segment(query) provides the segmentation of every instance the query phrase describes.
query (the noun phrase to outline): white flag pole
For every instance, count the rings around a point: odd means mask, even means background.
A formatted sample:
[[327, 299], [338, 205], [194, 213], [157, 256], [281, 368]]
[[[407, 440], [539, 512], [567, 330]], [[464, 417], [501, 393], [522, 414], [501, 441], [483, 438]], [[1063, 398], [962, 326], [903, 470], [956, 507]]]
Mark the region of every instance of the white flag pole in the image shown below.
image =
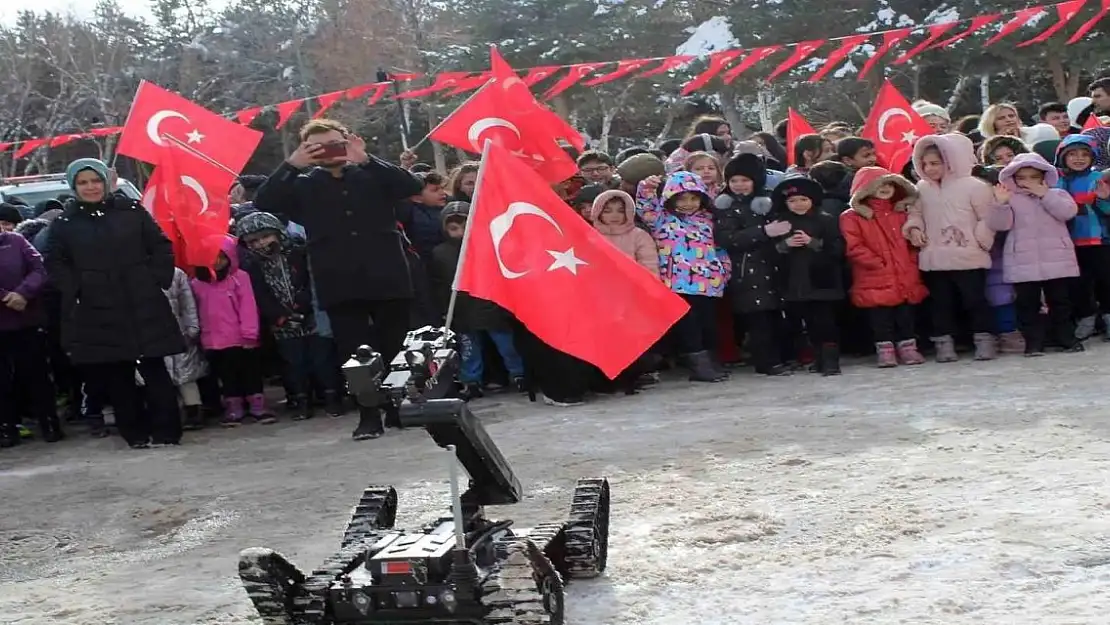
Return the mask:
[[470, 203], [470, 210], [468, 214], [463, 236], [459, 257], [455, 270], [451, 293], [446, 314], [444, 328], [449, 330], [453, 321], [458, 292], [458, 285], [461, 272], [468, 248], [472, 225], [479, 206], [478, 202], [484, 176], [489, 153], [492, 141], [487, 138], [484, 142], [475, 184], [475, 190]]

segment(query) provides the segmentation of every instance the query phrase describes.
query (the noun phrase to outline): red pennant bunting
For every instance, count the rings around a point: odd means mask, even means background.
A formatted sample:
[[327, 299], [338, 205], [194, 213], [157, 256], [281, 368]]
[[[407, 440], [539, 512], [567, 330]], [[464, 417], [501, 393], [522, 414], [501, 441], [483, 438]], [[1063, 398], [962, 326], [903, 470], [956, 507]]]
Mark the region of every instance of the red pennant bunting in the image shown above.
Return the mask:
[[1057, 33], [1067, 25], [1083, 7], [1087, 0], [1074, 0], [1072, 1], [1055, 5], [1058, 15], [1058, 22], [1040, 34], [1026, 41], [1017, 44], [1017, 48], [1024, 47], [1046, 41]]
[[392, 73], [388, 75], [390, 80], [390, 81], [399, 82], [410, 81], [420, 77], [422, 74], [414, 73]]
[[697, 57], [690, 55], [679, 55], [670, 57], [663, 59], [661, 64], [654, 68], [643, 72], [635, 77], [639, 79], [651, 77], [668, 72], [686, 65]]
[[14, 145], [14, 143], [12, 142], [3, 142], [5, 143], [0, 143], [0, 153], [7, 151], [10, 147]]
[[840, 39], [841, 46], [831, 54], [828, 57], [825, 63], [808, 80], [808, 82], [816, 82], [821, 80], [833, 70], [859, 46], [871, 38], [871, 34], [859, 34]]
[[889, 51], [896, 45], [907, 37], [913, 32], [913, 28], [902, 28], [889, 31], [883, 33], [883, 42], [871, 57], [865, 64], [859, 73], [858, 80], [861, 81], [865, 80], [867, 76]]
[[986, 41], [983, 46], [984, 48], [990, 46], [1019, 29], [1031, 20], [1045, 12], [1044, 7], [1039, 6], [1035, 6], [1018, 11], [1013, 18], [1003, 25], [999, 32]]
[[1002, 17], [1001, 13], [974, 17], [967, 29], [956, 35], [933, 45], [931, 49], [942, 49], [960, 41], [972, 35], [983, 27], [996, 21]]
[[782, 46], [776, 45], [757, 48], [748, 53], [742, 61], [734, 67], [728, 70], [722, 77], [722, 81], [726, 84], [730, 84], [739, 76], [763, 60], [767, 58], [782, 48]]
[[1099, 22], [1110, 12], [1110, 0], [1101, 0], [1101, 6], [1097, 13], [1086, 22], [1067, 40], [1066, 45], [1071, 45], [1079, 41]]
[[55, 148], [82, 138], [86, 135], [79, 134], [67, 134], [51, 137], [48, 144], [50, 148]]
[[13, 156], [14, 159], [22, 159], [44, 145], [49, 141], [49, 138], [37, 138], [24, 141], [16, 151]]
[[374, 105], [383, 98], [389, 88], [391, 87], [392, 83], [388, 82], [382, 82], [373, 84], [374, 90], [367, 99], [367, 105]]
[[795, 165], [794, 152], [794, 147], [799, 137], [808, 134], [817, 134], [816, 131], [808, 121], [800, 114], [796, 112], [793, 108], [788, 108], [787, 137], [786, 149], [788, 165]]
[[411, 99], [411, 98], [428, 96], [447, 89], [452, 89], [456, 88], [461, 80], [469, 76], [470, 72], [446, 72], [435, 76], [432, 84], [426, 87], [409, 90], [395, 95], [393, 99]]
[[275, 107], [278, 113], [278, 121], [274, 129], [279, 129], [283, 128], [293, 115], [300, 109], [304, 102], [304, 99], [298, 99], [277, 104]]
[[349, 88], [344, 93], [344, 95], [347, 99], [352, 100], [359, 99], [376, 88], [379, 83], [372, 83]]
[[587, 87], [592, 87], [614, 81], [624, 77], [645, 67], [649, 64], [653, 62], [653, 59], [636, 59], [632, 60], [619, 60], [617, 66], [613, 71], [594, 78], [582, 84]]
[[903, 54], [893, 61], [893, 65], [902, 65], [931, 47], [943, 36], [958, 24], [958, 22], [946, 22], [932, 25], [928, 27], [929, 36], [919, 44]]
[[534, 67], [529, 69], [527, 74], [522, 78], [522, 82], [530, 88], [536, 84], [552, 76], [560, 70], [562, 66], [542, 66], [540, 67]]
[[578, 83], [587, 76], [598, 69], [608, 64], [606, 63], [582, 63], [568, 66], [568, 73], [544, 93], [543, 100], [550, 100]]
[[726, 50], [712, 53], [709, 57], [709, 63], [707, 69], [702, 72], [684, 85], [682, 89], [681, 94], [685, 96], [697, 91], [703, 87], [716, 76], [729, 64], [742, 54], [744, 50]]
[[764, 81], [770, 82], [779, 76], [792, 69], [812, 55], [818, 49], [828, 41], [821, 38], [821, 40], [815, 40], [805, 41], [794, 44], [795, 48], [793, 53], [776, 68]]
[[122, 127], [107, 127], [101, 128], [92, 129], [88, 134], [94, 137], [103, 137], [110, 136], [121, 133], [123, 129]]
[[464, 78], [458, 82], [456, 88], [444, 94], [444, 98], [472, 91], [485, 85], [492, 77], [492, 72], [486, 71]]
[[318, 107], [317, 111], [312, 116], [314, 119], [322, 117], [327, 111], [330, 108], [342, 98], [345, 96], [345, 91], [337, 91], [318, 95], [316, 99]]
[[258, 106], [260, 107], [252, 107], [238, 111], [235, 115], [237, 121], [243, 125], [248, 125], [254, 121], [263, 110], [264, 107]]

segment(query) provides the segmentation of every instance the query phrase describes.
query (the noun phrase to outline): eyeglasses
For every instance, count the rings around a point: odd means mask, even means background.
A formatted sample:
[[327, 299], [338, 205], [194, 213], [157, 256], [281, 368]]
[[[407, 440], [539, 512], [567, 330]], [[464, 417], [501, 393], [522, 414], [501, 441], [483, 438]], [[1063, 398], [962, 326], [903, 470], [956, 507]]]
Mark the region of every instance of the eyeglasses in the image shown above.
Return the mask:
[[586, 167], [579, 170], [584, 174], [590, 174], [607, 173], [612, 168], [608, 165], [600, 165], [598, 166]]

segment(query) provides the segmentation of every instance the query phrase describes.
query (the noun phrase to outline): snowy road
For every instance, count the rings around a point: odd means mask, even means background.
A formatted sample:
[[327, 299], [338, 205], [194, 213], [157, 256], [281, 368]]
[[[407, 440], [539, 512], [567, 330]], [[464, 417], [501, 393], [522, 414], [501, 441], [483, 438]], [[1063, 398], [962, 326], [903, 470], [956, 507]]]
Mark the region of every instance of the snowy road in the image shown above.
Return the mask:
[[[575, 477], [608, 474], [614, 499], [610, 568], [601, 580], [572, 584], [568, 590], [569, 625], [1034, 624], [1105, 624], [1110, 606], [1110, 499], [1110, 387], [1103, 376], [1110, 368], [1110, 348], [1096, 344], [1090, 353], [882, 371], [853, 365], [841, 379], [803, 375], [772, 380], [745, 375], [713, 387], [671, 382], [633, 398], [606, 398], [578, 409], [550, 409], [515, 400], [478, 404], [492, 436], [515, 468], [528, 493], [525, 503], [512, 510], [491, 510], [527, 523], [563, 517]], [[396, 432], [375, 443], [349, 442], [349, 419], [202, 433], [179, 450], [124, 451], [119, 440], [83, 440], [0, 451], [0, 624], [230, 625], [254, 622], [236, 576], [236, 553], [245, 546], [270, 545], [309, 569], [334, 549], [350, 508], [366, 482], [393, 483], [401, 491], [399, 525], [413, 524], [438, 514], [447, 503], [441, 456], [423, 431]]]

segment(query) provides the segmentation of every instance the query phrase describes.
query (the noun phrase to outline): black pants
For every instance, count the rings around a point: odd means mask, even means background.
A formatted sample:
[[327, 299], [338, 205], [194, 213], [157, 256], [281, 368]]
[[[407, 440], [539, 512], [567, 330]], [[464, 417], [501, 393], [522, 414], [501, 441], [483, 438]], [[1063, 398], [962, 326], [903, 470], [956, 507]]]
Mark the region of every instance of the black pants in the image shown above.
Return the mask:
[[902, 304], [897, 306], [872, 308], [867, 310], [870, 320], [873, 341], [877, 343], [886, 342], [899, 342], [915, 338], [915, 324], [916, 308], [910, 304]]
[[922, 272], [931, 295], [932, 337], [955, 336], [958, 331], [956, 317], [957, 311], [963, 311], [970, 319], [972, 333], [992, 333], [994, 324], [991, 310], [986, 297], [986, 280], [987, 270], [982, 269], [956, 271], [934, 271]]
[[782, 338], [784, 331], [783, 313], [779, 310], [753, 312], [744, 314], [744, 325], [748, 336], [747, 343], [755, 369], [758, 373], [764, 373], [783, 362], [782, 356], [783, 352]]
[[562, 402], [582, 400], [589, 389], [592, 370], [592, 365], [582, 360], [549, 346], [537, 337], [522, 324], [514, 319], [513, 337], [515, 345], [524, 362], [526, 384], [531, 391], [538, 391], [550, 399]]
[[717, 343], [717, 315], [716, 308], [720, 298], [696, 295], [680, 295], [691, 306], [688, 311], [672, 328], [680, 353], [687, 354], [705, 351], [716, 353]]
[[23, 403], [31, 416], [42, 422], [56, 413], [54, 384], [51, 379], [47, 353], [46, 335], [36, 327], [0, 332], [0, 425], [17, 425], [20, 420], [20, 403], [17, 398], [21, 396], [25, 399]]
[[[1069, 278], [1064, 278], [1040, 282], [1018, 283], [1013, 285], [1016, 297], [1015, 305], [1019, 328], [1027, 342], [1027, 352], [1043, 351], [1048, 333], [1063, 347], [1069, 348], [1079, 340], [1075, 337], [1075, 324], [1072, 314], [1073, 310], [1071, 296], [1074, 280]], [[1047, 329], [1043, 317], [1040, 313], [1042, 301], [1042, 293], [1049, 310]]]
[[263, 383], [261, 353], [259, 349], [247, 349], [238, 347], [219, 350], [210, 350], [206, 352], [210, 364], [220, 383], [222, 397], [227, 398], [243, 398], [263, 392]]
[[1110, 314], [1110, 246], [1081, 246], [1075, 248], [1076, 256], [1080, 269], [1080, 277], [1072, 282], [1072, 293], [1071, 300], [1074, 306], [1074, 311], [1077, 318], [1091, 317], [1097, 314], [1105, 315]]
[[[93, 364], [83, 367], [85, 378], [114, 408], [116, 426], [123, 438], [130, 444], [153, 442], [157, 444], [178, 443], [181, 437], [181, 424], [176, 391], [162, 358], [145, 358], [141, 360]], [[136, 382], [136, 371], [142, 376], [145, 387], [141, 391]]]
[[840, 302], [820, 301], [810, 301], [808, 302], [792, 302], [788, 304], [788, 311], [790, 315], [804, 322], [806, 333], [811, 344], [816, 347], [827, 344], [836, 344], [839, 340], [839, 329], [837, 325], [837, 315]]
[[340, 361], [345, 361], [351, 357], [361, 345], [369, 345], [381, 354], [387, 366], [400, 351], [406, 334], [411, 328], [410, 323], [412, 300], [402, 300], [357, 301], [345, 302], [326, 309], [339, 352]]
[[332, 339], [315, 335], [307, 335], [299, 337], [277, 339], [277, 346], [285, 365], [283, 378], [289, 395], [312, 395], [313, 389], [317, 386], [325, 392], [336, 393], [340, 385], [337, 376], [337, 370], [332, 356], [333, 350]]

